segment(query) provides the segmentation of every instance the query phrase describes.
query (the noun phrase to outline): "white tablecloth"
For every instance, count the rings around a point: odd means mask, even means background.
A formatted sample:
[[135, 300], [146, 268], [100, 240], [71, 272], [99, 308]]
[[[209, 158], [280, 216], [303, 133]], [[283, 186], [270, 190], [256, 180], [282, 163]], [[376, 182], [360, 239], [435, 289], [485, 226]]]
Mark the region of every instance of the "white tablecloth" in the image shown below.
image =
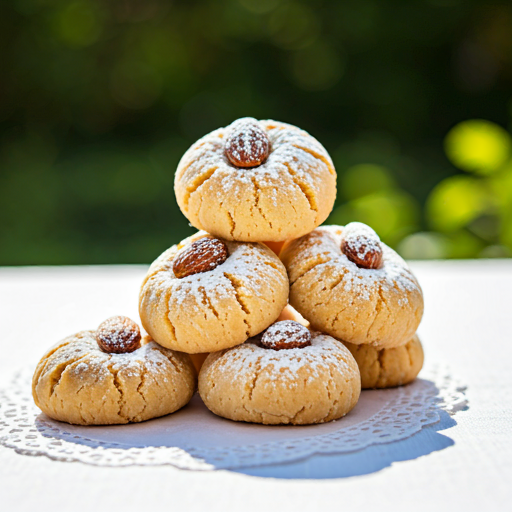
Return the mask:
[[[469, 409], [426, 429], [405, 441], [376, 446], [354, 454], [339, 456], [320, 456], [288, 465], [255, 468], [241, 471], [189, 472], [167, 466], [151, 467], [108, 468], [52, 461], [44, 457], [27, 457], [0, 446], [0, 509], [6, 511], [69, 510], [78, 511], [241, 510], [377, 510], [382, 511], [465, 510], [510, 510], [512, 506], [512, 369], [512, 261], [487, 260], [462, 262], [417, 262], [412, 265], [425, 291], [426, 311], [420, 330], [428, 361], [445, 361], [468, 387]], [[48, 346], [71, 333], [96, 326], [109, 315], [124, 314], [137, 318], [137, 293], [146, 268], [139, 266], [0, 268], [0, 316], [2, 331], [0, 366], [0, 385], [4, 385], [11, 370], [37, 361]]]

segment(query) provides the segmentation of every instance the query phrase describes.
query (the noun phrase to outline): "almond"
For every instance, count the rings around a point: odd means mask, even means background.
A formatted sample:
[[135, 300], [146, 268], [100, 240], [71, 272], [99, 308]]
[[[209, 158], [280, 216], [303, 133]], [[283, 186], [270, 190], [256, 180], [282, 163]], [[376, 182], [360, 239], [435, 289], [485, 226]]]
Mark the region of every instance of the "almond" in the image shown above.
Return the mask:
[[354, 222], [346, 225], [342, 233], [341, 251], [347, 256], [347, 258], [361, 268], [370, 269], [378, 269], [382, 267], [383, 261], [383, 255], [382, 246], [379, 238], [375, 231], [365, 224]]
[[225, 261], [228, 256], [227, 248], [224, 242], [214, 237], [204, 237], [195, 241], [181, 250], [176, 257], [173, 264], [173, 271], [176, 277], [180, 279], [190, 275], [210, 271], [214, 269]]
[[127, 353], [132, 352], [140, 347], [141, 335], [139, 327], [136, 323], [129, 318], [124, 316], [114, 316], [101, 323], [96, 332], [96, 340], [101, 350], [108, 353]]
[[241, 168], [247, 168], [256, 167], [265, 162], [269, 155], [270, 151], [270, 142], [268, 136], [255, 119], [249, 118], [244, 118], [236, 121], [231, 125], [227, 133], [225, 144], [225, 155], [233, 166]]
[[309, 330], [298, 322], [290, 320], [276, 322], [271, 326], [262, 334], [260, 342], [263, 347], [275, 350], [302, 348], [311, 345], [311, 334]]

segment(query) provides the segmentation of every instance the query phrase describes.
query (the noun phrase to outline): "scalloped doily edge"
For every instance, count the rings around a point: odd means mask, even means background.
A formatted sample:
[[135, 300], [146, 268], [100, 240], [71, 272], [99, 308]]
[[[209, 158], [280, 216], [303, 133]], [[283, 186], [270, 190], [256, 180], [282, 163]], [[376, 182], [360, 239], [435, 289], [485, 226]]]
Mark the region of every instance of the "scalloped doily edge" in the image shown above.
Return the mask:
[[[427, 395], [427, 404], [416, 401], [408, 386], [396, 388], [396, 394], [387, 407], [363, 422], [348, 429], [342, 429], [330, 433], [290, 440], [248, 445], [240, 447], [191, 448], [163, 447], [127, 448], [121, 444], [96, 441], [83, 437], [83, 445], [62, 438], [75, 436], [60, 430], [49, 423], [44, 423], [47, 428], [45, 437], [33, 423], [40, 412], [34, 404], [26, 386], [31, 376], [28, 369], [19, 370], [10, 381], [9, 389], [0, 389], [0, 445], [12, 449], [20, 455], [44, 456], [52, 460], [68, 462], [81, 462], [92, 465], [116, 467], [158, 465], [171, 465], [180, 469], [203, 471], [219, 469], [237, 469], [275, 464], [283, 464], [306, 459], [316, 455], [354, 453], [373, 445], [386, 444], [409, 438], [423, 429], [440, 421], [440, 411], [444, 411], [452, 416], [468, 407], [468, 400], [465, 394], [467, 387], [453, 377], [447, 366], [437, 366], [422, 372], [422, 378], [432, 380], [438, 393]], [[418, 406], [402, 422], [407, 428], [391, 430], [391, 424], [397, 420], [392, 416], [405, 404]], [[358, 436], [354, 432], [368, 431], [376, 422], [380, 422], [374, 435], [360, 435], [350, 446], [350, 436]], [[50, 436], [52, 432], [60, 434], [59, 438]]]

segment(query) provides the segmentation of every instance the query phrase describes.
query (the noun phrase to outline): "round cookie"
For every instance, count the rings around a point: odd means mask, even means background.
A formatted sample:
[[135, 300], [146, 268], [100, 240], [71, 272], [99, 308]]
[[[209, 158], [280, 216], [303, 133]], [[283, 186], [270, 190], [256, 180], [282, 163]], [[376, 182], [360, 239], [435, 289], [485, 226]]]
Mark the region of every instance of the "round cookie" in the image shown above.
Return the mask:
[[57, 344], [44, 355], [38, 364], [33, 377], [32, 390], [35, 403], [44, 413], [55, 420], [82, 425], [98, 425], [121, 424], [144, 421], [172, 413], [187, 404], [195, 391], [197, 378], [195, 370], [188, 355], [163, 348], [148, 337], [143, 338], [141, 347], [129, 353], [106, 353], [99, 348], [96, 338], [96, 331], [88, 330], [69, 336]]
[[[201, 368], [198, 389], [205, 405], [215, 414], [232, 420], [266, 424], [285, 424], [302, 425], [327, 422], [345, 416], [356, 404], [360, 395], [360, 377], [357, 364], [346, 347], [331, 337], [317, 332], [311, 332], [311, 346], [278, 350], [265, 348], [257, 338], [252, 338], [245, 343], [234, 348], [210, 354]], [[275, 326], [286, 322], [278, 322]]]
[[[305, 326], [305, 327], [309, 327], [309, 322], [306, 320], [295, 310], [288, 304], [287, 304], [279, 316], [276, 322], [287, 320], [293, 320]], [[209, 353], [198, 353], [196, 354], [190, 354], [191, 359], [198, 374], [200, 370]]]
[[[226, 127], [215, 130], [194, 143], [180, 160], [175, 177], [175, 192], [180, 209], [193, 226], [228, 240], [278, 242], [304, 235], [319, 225], [326, 219], [333, 207], [336, 195], [336, 173], [329, 154], [319, 142], [306, 132], [292, 125], [269, 120], [258, 121], [251, 118], [241, 118]], [[256, 156], [249, 163], [252, 167], [246, 167], [242, 160]]]
[[[185, 262], [190, 269], [211, 256], [191, 250], [202, 238], [214, 238], [204, 232], [198, 232], [165, 252], [152, 264], [142, 284], [139, 300], [139, 312], [143, 326], [153, 339], [163, 346], [191, 354], [217, 351], [237, 345], [263, 330], [276, 320], [288, 301], [289, 285], [286, 270], [277, 256], [267, 247], [262, 244], [225, 241], [226, 259], [216, 261], [217, 266], [208, 270], [195, 273], [180, 278], [176, 276], [176, 261]], [[178, 270], [184, 269], [182, 264]]]
[[344, 342], [345, 346], [349, 349], [358, 364], [361, 376], [361, 383], [362, 389], [381, 388], [388, 388], [403, 385], [412, 382], [417, 376], [423, 366], [424, 356], [422, 345], [417, 335], [416, 335], [407, 343], [399, 347], [384, 349], [377, 349], [369, 345], [356, 345]]
[[[290, 304], [310, 322], [313, 329], [327, 333], [341, 340], [355, 344], [370, 344], [377, 348], [390, 348], [402, 345], [412, 338], [421, 320], [424, 306], [422, 291], [418, 282], [403, 259], [393, 250], [380, 241], [372, 229], [360, 223], [351, 223], [345, 227], [337, 226], [322, 226], [302, 238], [286, 243], [279, 256], [287, 269], [290, 281]], [[360, 265], [365, 265], [378, 268], [365, 268]], [[346, 253], [341, 250], [343, 243]]]

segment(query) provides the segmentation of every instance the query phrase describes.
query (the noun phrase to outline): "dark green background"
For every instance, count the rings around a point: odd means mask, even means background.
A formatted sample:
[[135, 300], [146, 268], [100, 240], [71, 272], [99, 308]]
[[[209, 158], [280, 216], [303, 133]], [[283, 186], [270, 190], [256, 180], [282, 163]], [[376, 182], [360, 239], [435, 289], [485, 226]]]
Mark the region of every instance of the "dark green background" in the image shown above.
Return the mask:
[[[384, 240], [411, 258], [509, 256], [512, 248], [512, 170], [508, 134], [489, 123], [508, 157], [475, 172], [447, 157], [443, 141], [452, 128], [469, 119], [485, 119], [508, 130], [511, 121], [512, 73], [512, 4], [498, 2], [450, 0], [366, 0], [342, 1], [218, 0], [214, 1], [114, 0], [51, 1], [47, 0], [3, 0], [0, 4], [0, 265], [150, 262], [167, 247], [193, 232], [177, 207], [173, 191], [174, 170], [183, 152], [200, 136], [241, 116], [278, 119], [305, 128], [324, 144], [333, 157], [339, 176], [338, 200], [330, 222], [364, 221], [372, 223]], [[462, 137], [461, 151], [471, 151], [472, 142]], [[492, 143], [483, 160], [493, 157]]]

